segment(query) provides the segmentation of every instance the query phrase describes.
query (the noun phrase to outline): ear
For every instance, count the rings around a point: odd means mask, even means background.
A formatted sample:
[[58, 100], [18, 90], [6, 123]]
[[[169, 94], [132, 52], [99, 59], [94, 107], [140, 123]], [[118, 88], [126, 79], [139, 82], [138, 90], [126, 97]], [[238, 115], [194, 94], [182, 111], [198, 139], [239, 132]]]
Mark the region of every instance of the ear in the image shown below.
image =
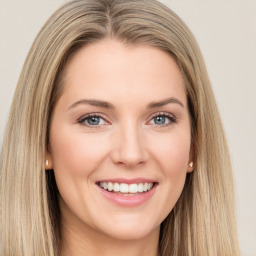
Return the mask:
[[194, 168], [194, 163], [195, 162], [191, 161], [188, 163], [187, 172], [188, 173], [189, 173], [193, 172]]
[[194, 161], [194, 146], [192, 142], [191, 145], [189, 156], [189, 161], [187, 167], [187, 172], [189, 173], [193, 172], [195, 164]]
[[46, 154], [45, 155], [45, 168], [46, 170], [50, 170], [53, 169], [53, 165], [52, 154], [51, 152], [47, 150]]

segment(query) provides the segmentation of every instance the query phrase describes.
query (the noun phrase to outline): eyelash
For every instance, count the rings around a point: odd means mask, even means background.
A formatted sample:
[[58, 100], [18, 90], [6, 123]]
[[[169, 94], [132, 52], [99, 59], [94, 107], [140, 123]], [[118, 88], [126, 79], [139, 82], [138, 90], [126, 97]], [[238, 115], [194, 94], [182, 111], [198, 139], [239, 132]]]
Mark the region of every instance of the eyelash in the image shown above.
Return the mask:
[[93, 117], [100, 118], [104, 120], [106, 122], [107, 122], [103, 116], [102, 118], [102, 115], [97, 113], [94, 113], [84, 116], [78, 120], [78, 123], [84, 126], [91, 127], [89, 128], [95, 129], [100, 128], [100, 125], [91, 125], [87, 123], [85, 123], [87, 120]]
[[150, 121], [155, 118], [160, 116], [163, 117], [170, 119], [168, 120], [170, 121], [166, 124], [160, 124], [162, 125], [153, 124], [157, 127], [167, 127], [172, 125], [176, 123], [177, 123], [177, 121], [176, 117], [175, 117], [171, 114], [164, 112], [158, 112], [158, 113], [152, 116], [151, 115]]
[[[177, 118], [172, 115], [168, 113], [162, 112], [158, 112], [158, 113], [150, 117], [150, 121], [159, 116], [164, 117], [169, 119], [169, 122], [166, 124], [159, 124], [161, 125], [153, 124], [153, 125], [159, 128], [159, 127], [163, 127], [170, 126], [176, 123], [177, 123]], [[83, 118], [78, 119], [78, 123], [85, 126], [89, 127], [93, 129], [97, 129], [101, 127], [101, 125], [93, 125], [86, 123], [85, 122], [89, 119], [93, 117], [100, 118], [107, 122], [105, 118], [101, 115], [103, 114], [93, 113], [88, 115], [81, 117]], [[106, 125], [105, 123], [104, 125]]]

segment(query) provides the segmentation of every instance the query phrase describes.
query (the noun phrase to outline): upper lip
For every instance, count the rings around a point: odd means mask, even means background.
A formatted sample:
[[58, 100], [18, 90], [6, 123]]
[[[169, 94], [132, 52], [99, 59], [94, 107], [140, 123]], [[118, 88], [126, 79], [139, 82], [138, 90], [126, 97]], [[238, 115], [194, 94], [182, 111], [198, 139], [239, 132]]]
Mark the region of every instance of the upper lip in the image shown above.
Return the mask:
[[114, 179], [103, 179], [96, 182], [96, 183], [103, 182], [120, 183], [132, 184], [137, 183], [156, 183], [156, 180], [149, 179], [145, 178], [135, 178], [131, 179], [123, 178], [116, 178]]

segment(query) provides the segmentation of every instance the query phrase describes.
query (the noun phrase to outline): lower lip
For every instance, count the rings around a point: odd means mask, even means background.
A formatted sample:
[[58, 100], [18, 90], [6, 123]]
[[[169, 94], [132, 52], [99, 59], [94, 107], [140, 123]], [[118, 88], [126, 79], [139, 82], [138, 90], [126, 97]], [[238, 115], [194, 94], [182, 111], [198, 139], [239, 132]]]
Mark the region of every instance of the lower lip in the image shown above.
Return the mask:
[[156, 190], [157, 184], [154, 184], [154, 185], [149, 191], [133, 195], [123, 195], [119, 193], [111, 192], [108, 191], [98, 186], [97, 186], [100, 190], [103, 196], [109, 200], [121, 206], [137, 206], [142, 204], [147, 201], [152, 197]]

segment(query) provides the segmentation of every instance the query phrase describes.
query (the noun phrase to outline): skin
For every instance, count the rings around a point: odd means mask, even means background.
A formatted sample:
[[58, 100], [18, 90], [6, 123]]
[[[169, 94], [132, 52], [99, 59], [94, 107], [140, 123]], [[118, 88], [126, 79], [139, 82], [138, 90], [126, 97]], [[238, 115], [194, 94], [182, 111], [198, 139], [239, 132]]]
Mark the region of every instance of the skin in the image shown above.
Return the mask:
[[[187, 173], [193, 171], [189, 164], [191, 160], [191, 140], [189, 115], [184, 84], [179, 68], [173, 59], [166, 53], [156, 48], [149, 46], [127, 46], [117, 41], [107, 39], [84, 47], [75, 54], [66, 66], [63, 92], [54, 109], [50, 129], [50, 146], [46, 156], [49, 162], [48, 169], [54, 169], [55, 176], [60, 195], [61, 222], [62, 232], [61, 255], [124, 255], [153, 255], [158, 255], [158, 240], [161, 223], [172, 210], [182, 191]], [[96, 182], [103, 179], [125, 178], [130, 179], [139, 177], [151, 179], [157, 182], [157, 186], [151, 198], [138, 206], [121, 206], [105, 198], [100, 192]], [[109, 108], [82, 103], [76, 103], [84, 99], [91, 99], [105, 101], [112, 104], [113, 108]], [[148, 104], [162, 101], [173, 97], [177, 101], [152, 108], [147, 108]], [[101, 117], [98, 125], [90, 125], [91, 119], [85, 119], [86, 115], [95, 113]], [[156, 116], [160, 117], [163, 124], [156, 123]]]

